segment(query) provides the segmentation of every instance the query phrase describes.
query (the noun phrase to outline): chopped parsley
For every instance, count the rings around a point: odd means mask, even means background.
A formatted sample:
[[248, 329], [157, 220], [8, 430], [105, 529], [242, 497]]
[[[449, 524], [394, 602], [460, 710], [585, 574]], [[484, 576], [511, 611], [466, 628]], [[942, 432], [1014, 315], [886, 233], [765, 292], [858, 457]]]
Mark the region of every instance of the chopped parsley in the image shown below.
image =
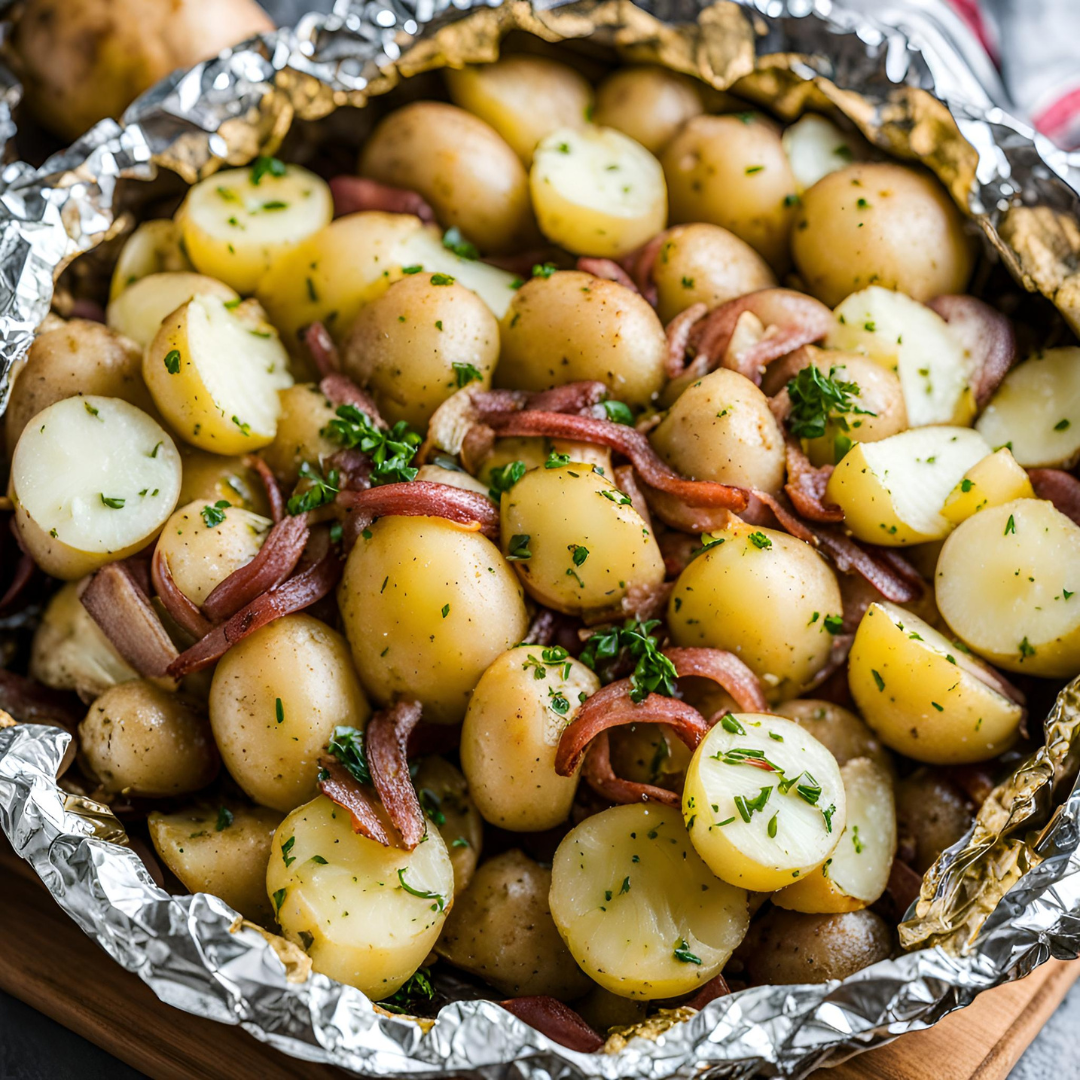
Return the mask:
[[660, 650], [657, 642], [650, 632], [660, 624], [659, 620], [640, 621], [628, 618], [622, 627], [594, 633], [587, 641], [580, 657], [581, 661], [595, 671], [598, 661], [614, 659], [624, 648], [636, 663], [630, 678], [632, 702], [641, 703], [651, 692], [673, 697], [677, 675], [674, 665]]
[[216, 832], [221, 832], [233, 824], [234, 818], [233, 812], [223, 805], [218, 810], [215, 828]]
[[673, 948], [673, 955], [676, 960], [685, 963], [691, 963], [699, 966], [703, 963], [700, 958], [690, 951], [688, 944], [685, 939], [681, 939], [679, 943]]
[[383, 1009], [393, 1013], [412, 1014], [418, 1004], [431, 1001], [436, 994], [430, 979], [429, 968], [419, 968], [390, 998], [376, 1003]]
[[200, 512], [200, 514], [207, 528], [213, 528], [222, 523], [225, 519], [225, 510], [232, 505], [226, 500], [218, 500], [214, 505], [205, 505]]
[[445, 907], [445, 898], [440, 894], [426, 890], [417, 889], [408, 884], [404, 878], [407, 867], [402, 867], [397, 870], [397, 874], [401, 888], [406, 892], [413, 896], [427, 900], [434, 900], [433, 910], [443, 911]]
[[250, 180], [253, 185], [258, 186], [264, 176], [269, 175], [276, 178], [284, 177], [286, 173], [286, 164], [273, 156], [258, 156], [252, 164], [250, 172]]
[[173, 349], [166, 353], [163, 361], [166, 369], [169, 374], [175, 374], [179, 373], [181, 358], [180, 351]]
[[321, 432], [326, 437], [348, 449], [358, 449], [369, 457], [373, 467], [370, 479], [373, 486], [412, 481], [419, 471], [411, 463], [422, 441], [421, 436], [410, 429], [405, 421], [399, 421], [388, 430], [377, 428], [369, 416], [354, 405], [345, 404], [337, 408], [336, 415]]
[[519, 482], [525, 474], [527, 467], [523, 461], [517, 460], [492, 470], [489, 479], [489, 495], [497, 504], [501, 499], [502, 494], [511, 490], [515, 484]]
[[530, 534], [515, 534], [511, 537], [506, 557], [507, 561], [526, 561], [532, 558], [532, 554], [529, 545], [531, 537]]
[[126, 499], [117, 497], [108, 497], [99, 492], [101, 503], [105, 506], [111, 509], [120, 509], [124, 507]]
[[840, 423], [844, 431], [848, 430], [847, 420], [840, 414], [849, 413], [872, 416], [877, 414], [856, 405], [851, 398], [859, 396], [860, 391], [857, 383], [840, 381], [835, 377], [837, 369], [833, 366], [827, 375], [811, 364], [801, 370], [786, 384], [792, 405], [789, 423], [792, 434], [799, 438], [813, 439], [824, 436], [829, 419]]
[[286, 506], [287, 513], [292, 517], [331, 503], [340, 489], [340, 473], [336, 470], [331, 468], [325, 477], [307, 461], [301, 464], [299, 471], [299, 480], [293, 494], [288, 500]]
[[762, 532], [753, 532], [748, 537], [749, 541], [757, 548], [762, 550], [766, 550], [772, 547], [772, 540]]
[[589, 557], [589, 550], [583, 546], [575, 544], [568, 545], [572, 555], [572, 560], [575, 567], [580, 567]]
[[476, 246], [464, 238], [460, 230], [456, 227], [451, 227], [444, 234], [442, 240], [443, 247], [461, 258], [474, 261], [479, 259], [479, 252]]
[[1014, 516], [1010, 514], [1004, 530], [1004, 535], [1015, 534], [1015, 523]]
[[570, 464], [570, 454], [558, 454], [553, 448], [549, 453], [548, 457], [544, 464], [545, 469], [552, 469], [562, 467]]
[[445, 826], [446, 820], [445, 814], [442, 809], [442, 801], [436, 793], [427, 788], [423, 788], [418, 791], [418, 799], [425, 815], [437, 827]]
[[363, 732], [355, 727], [345, 726], [336, 726], [327, 745], [328, 752], [336, 758], [360, 784], [371, 784], [371, 776], [366, 758]]
[[278, 697], [275, 700], [275, 714], [276, 722], [279, 724], [283, 723], [285, 718], [282, 698]]
[[281, 855], [286, 868], [290, 867], [297, 857], [290, 854], [295, 844], [295, 836], [292, 836], [281, 845]]
[[483, 377], [480, 371], [473, 365], [468, 363], [454, 362], [452, 368], [455, 374], [457, 388], [461, 388], [472, 382], [477, 382], [482, 381]]
[[843, 619], [842, 615], [826, 615], [823, 621], [824, 627], [830, 635], [836, 635], [842, 632], [843, 626]]
[[614, 400], [606, 400], [602, 404], [608, 419], [613, 422], [630, 426], [632, 426], [634, 422], [633, 414], [629, 406], [620, 401]]
[[436, 286], [449, 286], [455, 284], [455, 279], [453, 276], [441, 273], [432, 273], [430, 280], [431, 285]]
[[535, 264], [532, 268], [532, 277], [549, 278], [557, 271], [557, 267], [553, 264], [547, 262], [542, 264]]

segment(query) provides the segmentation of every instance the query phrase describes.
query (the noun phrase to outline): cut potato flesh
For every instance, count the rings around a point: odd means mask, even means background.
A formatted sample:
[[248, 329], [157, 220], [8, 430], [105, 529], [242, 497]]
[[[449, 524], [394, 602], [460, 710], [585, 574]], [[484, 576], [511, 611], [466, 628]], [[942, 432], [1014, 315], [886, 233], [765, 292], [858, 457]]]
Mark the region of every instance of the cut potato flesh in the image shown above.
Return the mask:
[[821, 868], [774, 894], [773, 902], [780, 907], [808, 913], [829, 913], [859, 910], [877, 901], [885, 891], [897, 845], [897, 829], [895, 803], [891, 776], [882, 766], [867, 758], [856, 758], [846, 763], [841, 769], [847, 803], [847, 822], [834, 853], [824, 863]]
[[968, 470], [947, 498], [941, 513], [952, 525], [958, 524], [979, 511], [1021, 498], [1033, 498], [1035, 494], [1028, 473], [1017, 463], [1009, 450], [1003, 447], [994, 453], [980, 460]]
[[587, 818], [562, 840], [553, 859], [550, 912], [573, 957], [589, 976], [606, 989], [623, 997], [654, 999], [686, 994], [719, 973], [748, 929], [748, 894], [716, 877], [696, 853], [676, 810], [658, 805], [631, 804], [612, 808]]
[[1080, 347], [1064, 347], [1043, 350], [1009, 372], [975, 425], [993, 447], [1008, 446], [1019, 464], [1026, 467], [1056, 466], [1069, 467], [1080, 457]]
[[296, 165], [287, 165], [279, 174], [246, 167], [219, 172], [192, 186], [178, 215], [186, 251], [197, 271], [223, 281], [242, 294], [252, 294], [272, 263], [282, 254], [313, 235], [329, 223], [333, 216], [333, 202], [329, 187], [320, 177]]
[[807, 114], [784, 129], [781, 140], [796, 179], [799, 193], [809, 188], [824, 176], [844, 168], [852, 162], [852, 138], [823, 116], [815, 114]]
[[714, 726], [696, 750], [687, 771], [681, 810], [694, 846], [711, 870], [725, 881], [755, 891], [774, 891], [817, 869], [835, 850], [846, 821], [846, 800], [839, 767], [830, 751], [794, 721], [768, 714], [730, 713]]
[[385, 846], [353, 832], [349, 814], [323, 795], [291, 812], [277, 829], [266, 875], [266, 888], [286, 938], [306, 948], [315, 971], [357, 988], [376, 1001], [390, 996], [406, 982], [424, 960], [435, 943], [453, 901], [454, 879], [449, 855], [438, 831], [430, 828], [425, 839], [412, 852]]
[[1045, 500], [1022, 499], [981, 512], [960, 525], [943, 547], [937, 566], [935, 580], [937, 604], [949, 627], [977, 654], [1008, 670], [1041, 676], [1067, 678], [1080, 672], [1080, 527]]
[[667, 191], [661, 164], [641, 145], [615, 129], [590, 126], [579, 130], [563, 127], [551, 132], [537, 145], [530, 177], [530, 189], [540, 229], [549, 240], [578, 254], [616, 258], [636, 248], [663, 229], [667, 218]]
[[292, 385], [287, 355], [273, 327], [244, 309], [231, 309], [219, 298], [202, 295], [190, 300], [166, 318], [144, 356], [143, 375], [156, 405], [175, 431], [189, 444], [220, 454], [241, 454], [267, 446], [273, 441], [281, 408], [278, 391]]
[[974, 399], [969, 387], [968, 359], [960, 342], [942, 318], [929, 308], [904, 294], [877, 286], [872, 286], [846, 298], [835, 310], [837, 324], [825, 339], [828, 347], [862, 353], [899, 375], [910, 425], [916, 427], [933, 424], [968, 424], [974, 416]]
[[18, 531], [41, 570], [68, 581], [138, 551], [156, 535], [176, 505], [181, 483], [181, 459], [169, 435], [145, 413], [121, 399], [90, 396], [63, 399], [36, 415], [21, 434], [12, 462], [11, 481]]
[[979, 433], [967, 428], [942, 426], [912, 429], [873, 443], [856, 444], [836, 467], [826, 486], [826, 500], [844, 509], [846, 525], [858, 540], [888, 546], [916, 545], [945, 537], [953, 525], [941, 512], [945, 500], [962, 479], [967, 470], [991, 452]]
[[[1023, 715], [1022, 708], [989, 685], [980, 665], [925, 621], [890, 602], [870, 604], [860, 624], [850, 652], [848, 677], [851, 693], [865, 721], [887, 746], [916, 760], [932, 764], [959, 764], [990, 760], [1014, 744]], [[998, 511], [989, 511], [970, 520], [976, 522]]]
[[180, 224], [172, 219], [156, 219], [141, 223], [126, 241], [117, 260], [110, 286], [110, 302], [136, 282], [149, 275], [170, 272], [190, 272], [194, 269], [182, 246]]
[[138, 280], [110, 303], [107, 310], [107, 323], [109, 327], [127, 336], [143, 349], [153, 340], [164, 318], [196, 295], [207, 295], [230, 301], [238, 299], [238, 294], [230, 287], [212, 278], [191, 272], [153, 273]]

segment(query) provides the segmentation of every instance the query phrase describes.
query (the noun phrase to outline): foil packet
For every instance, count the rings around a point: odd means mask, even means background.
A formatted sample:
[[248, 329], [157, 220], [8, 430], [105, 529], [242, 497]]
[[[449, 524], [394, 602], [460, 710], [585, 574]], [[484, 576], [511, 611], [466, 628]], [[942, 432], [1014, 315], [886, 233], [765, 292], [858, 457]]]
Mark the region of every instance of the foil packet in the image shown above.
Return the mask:
[[[63, 790], [54, 778], [70, 737], [59, 729], [27, 724], [0, 729], [0, 827], [60, 905], [117, 962], [140, 976], [164, 1002], [233, 1025], [299, 1059], [332, 1064], [362, 1075], [549, 1078], [798, 1077], [936, 1021], [988, 988], [1026, 974], [1049, 957], [1072, 958], [1080, 951], [1080, 787], [1074, 785], [1080, 754], [1080, 678], [1063, 690], [1045, 722], [1046, 742], [988, 797], [972, 829], [931, 868], [900, 932], [904, 952], [837, 983], [748, 987], [701, 1010], [675, 1009], [612, 1035], [601, 1052], [589, 1056], [559, 1046], [491, 1001], [473, 998], [444, 1004], [433, 1021], [390, 1015], [355, 990], [313, 972], [302, 950], [248, 922], [213, 895], [171, 896], [156, 886], [109, 808]], [[53, 301], [55, 278], [72, 260], [131, 227], [124, 193], [166, 168], [188, 182], [277, 148], [297, 121], [320, 121], [342, 106], [362, 106], [409, 78], [441, 67], [493, 60], [506, 33], [520, 29], [548, 41], [583, 41], [625, 60], [659, 62], [792, 118], [808, 108], [845, 115], [875, 146], [900, 157], [921, 161], [937, 174], [1020, 284], [1051, 299], [1075, 331], [1080, 325], [1080, 162], [1001, 111], [940, 21], [909, 10], [893, 29], [825, 0], [751, 0], [704, 5], [693, 0], [581, 0], [575, 3], [509, 0], [495, 6], [469, 0], [341, 0], [332, 15], [311, 15], [168, 79], [133, 104], [119, 123], [106, 120], [37, 169], [17, 161], [0, 170], [0, 393]], [[0, 79], [0, 137], [9, 134], [18, 88]]]

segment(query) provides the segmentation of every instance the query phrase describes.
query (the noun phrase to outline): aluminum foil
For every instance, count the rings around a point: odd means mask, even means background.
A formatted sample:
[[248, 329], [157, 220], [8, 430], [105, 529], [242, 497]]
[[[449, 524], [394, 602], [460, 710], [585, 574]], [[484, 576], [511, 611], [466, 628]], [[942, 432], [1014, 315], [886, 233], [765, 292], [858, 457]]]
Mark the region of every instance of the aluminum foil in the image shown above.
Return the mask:
[[[237, 1025], [296, 1058], [333, 1064], [363, 1075], [558, 1078], [748, 1077], [760, 1073], [795, 1077], [936, 1021], [984, 989], [1023, 975], [1050, 956], [1072, 958], [1080, 951], [1080, 788], [1073, 786], [1080, 739], [1079, 679], [1063, 691], [1046, 723], [1047, 743], [989, 797], [970, 833], [938, 860], [900, 933], [908, 951], [837, 984], [749, 988], [697, 1012], [679, 1009], [613, 1038], [596, 1056], [567, 1051], [487, 1000], [458, 1001], [443, 1008], [433, 1023], [388, 1015], [357, 991], [314, 973], [301, 950], [254, 926], [212, 895], [171, 896], [155, 886], [109, 809], [60, 789], [54, 778], [69, 736], [55, 728], [24, 724], [0, 730], [0, 827], [72, 918], [118, 962], [144, 979], [163, 1000], [195, 1014]], [[70, 262], [131, 223], [119, 205], [124, 182], [150, 179], [164, 165], [189, 181], [277, 146], [295, 119], [318, 120], [344, 104], [361, 105], [419, 71], [493, 59], [507, 30], [524, 29], [550, 40], [590, 37], [632, 60], [656, 60], [763, 103], [784, 117], [808, 107], [837, 109], [886, 151], [921, 160], [936, 172], [1023, 285], [1052, 299], [1075, 328], [1080, 325], [1080, 156], [1062, 153], [996, 107], [994, 89], [965, 62], [966, 48], [927, 7], [888, 29], [826, 0], [759, 0], [703, 6], [692, 0], [587, 0], [573, 4], [518, 0], [487, 6], [480, 0], [341, 0], [334, 16], [313, 15], [167, 80], [130, 107], [120, 124], [107, 120], [37, 170], [18, 162], [0, 170], [0, 407], [9, 372], [49, 309], [55, 276]], [[0, 139], [9, 134], [18, 88], [0, 79]]]

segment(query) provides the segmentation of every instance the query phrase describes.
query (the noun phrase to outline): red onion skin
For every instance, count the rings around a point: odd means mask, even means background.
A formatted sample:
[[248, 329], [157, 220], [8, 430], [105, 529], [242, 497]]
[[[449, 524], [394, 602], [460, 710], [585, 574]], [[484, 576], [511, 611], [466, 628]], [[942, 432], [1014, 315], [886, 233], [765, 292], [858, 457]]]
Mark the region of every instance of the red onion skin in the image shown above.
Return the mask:
[[1018, 354], [1015, 330], [1009, 318], [979, 299], [965, 295], [943, 295], [929, 302], [928, 306], [946, 321], [974, 362], [974, 369], [971, 381], [977, 407], [981, 410], [986, 405], [1017, 360]]
[[196, 639], [203, 637], [213, 628], [213, 624], [202, 614], [197, 605], [181, 591], [174, 581], [167, 559], [161, 546], [157, 544], [151, 564], [151, 578], [155, 592], [172, 620], [192, 637]]
[[257, 472], [264, 487], [271, 513], [271, 518], [274, 523], [281, 521], [285, 513], [285, 501], [280, 486], [269, 466], [259, 455], [251, 454], [244, 458], [245, 464]]
[[426, 836], [425, 818], [410, 776], [406, 752], [408, 737], [421, 718], [421, 707], [419, 701], [398, 702], [390, 708], [376, 713], [369, 722], [365, 734], [366, 749], [373, 785], [391, 821], [400, 834], [403, 847], [411, 852]]
[[304, 333], [304, 341], [310, 355], [317, 369], [323, 378], [339, 372], [341, 367], [340, 355], [336, 345], [323, 323], [317, 321], [311, 324]]
[[552, 997], [537, 996], [509, 999], [499, 1003], [502, 1007], [552, 1040], [569, 1049], [584, 1053], [595, 1053], [603, 1047], [604, 1041], [581, 1017], [568, 1006]]
[[627, 780], [616, 776], [610, 757], [610, 742], [609, 731], [605, 730], [598, 733], [589, 745], [581, 775], [595, 792], [615, 804], [627, 804], [641, 802], [654, 802], [677, 809], [681, 804], [681, 797], [678, 793], [655, 785]]
[[337, 407], [344, 405], [352, 405], [368, 416], [374, 426], [383, 429], [388, 427], [386, 421], [382, 418], [374, 401], [370, 394], [361, 388], [352, 380], [343, 374], [336, 372], [322, 378], [319, 384], [320, 391]]
[[318, 762], [327, 775], [319, 779], [318, 785], [320, 792], [350, 813], [354, 832], [386, 847], [390, 847], [390, 841], [377, 810], [373, 793], [358, 782], [336, 758], [325, 756]]
[[803, 518], [818, 522], [839, 523], [845, 518], [841, 507], [824, 501], [826, 485], [833, 471], [833, 465], [814, 467], [796, 439], [789, 435], [786, 440], [785, 453], [785, 463], [788, 479], [784, 489], [798, 514]]
[[730, 995], [731, 991], [722, 975], [718, 975], [701, 986], [701, 987], [693, 997], [682, 1003], [686, 1006], [700, 1011], [717, 998]]
[[405, 483], [389, 484], [359, 492], [339, 492], [335, 504], [354, 515], [350, 526], [357, 534], [376, 518], [386, 516], [418, 516], [441, 517], [467, 528], [476, 529], [490, 539], [497, 540], [499, 535], [499, 509], [485, 496], [441, 483], [417, 480]]
[[598, 381], [578, 381], [540, 391], [494, 390], [474, 392], [471, 399], [476, 409], [478, 421], [483, 422], [487, 416], [516, 411], [544, 411], [569, 414], [592, 415], [592, 409], [608, 396], [607, 385]]
[[1069, 517], [1075, 524], [1080, 524], [1080, 481], [1070, 474], [1059, 469], [1041, 468], [1032, 468], [1027, 471], [1037, 497], [1050, 501], [1058, 511]]
[[329, 183], [334, 203], [335, 217], [366, 211], [379, 211], [414, 215], [427, 224], [436, 220], [434, 211], [424, 198], [415, 191], [389, 186], [370, 179], [348, 175], [332, 177]]
[[708, 314], [708, 307], [703, 303], [699, 302], [692, 305], [674, 317], [666, 328], [667, 346], [667, 355], [665, 370], [668, 377], [674, 379], [683, 373], [686, 367], [686, 354], [694, 327]]
[[616, 262], [610, 259], [594, 257], [582, 257], [577, 260], [576, 270], [619, 284], [635, 293], [640, 293], [638, 286], [622, 267]]
[[731, 695], [740, 710], [746, 712], [766, 713], [771, 711], [759, 679], [749, 667], [733, 653], [713, 648], [673, 648], [664, 649], [664, 654], [673, 664], [679, 677], [699, 677], [710, 679]]

